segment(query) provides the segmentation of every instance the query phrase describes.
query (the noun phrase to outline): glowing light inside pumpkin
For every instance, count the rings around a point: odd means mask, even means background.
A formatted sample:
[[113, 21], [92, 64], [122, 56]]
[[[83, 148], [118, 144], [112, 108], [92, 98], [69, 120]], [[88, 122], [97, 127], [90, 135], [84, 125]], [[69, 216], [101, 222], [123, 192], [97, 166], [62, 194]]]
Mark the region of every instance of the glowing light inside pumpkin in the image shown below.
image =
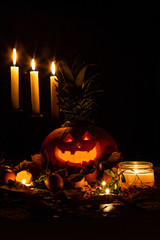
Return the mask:
[[82, 144], [78, 142], [77, 144], [77, 148], [79, 148], [80, 149], [82, 145], [80, 145]]
[[87, 136], [85, 136], [83, 140], [86, 140], [84, 141], [89, 140], [91, 139]]
[[35, 71], [35, 61], [36, 60], [32, 59], [31, 64], [32, 70]]
[[139, 172], [138, 170], [134, 170], [134, 171], [137, 175]]
[[14, 47], [13, 52], [13, 63], [14, 67], [16, 64], [16, 60], [17, 56], [16, 53], [16, 49]]
[[82, 140], [84, 140], [85, 141], [93, 139], [92, 138], [92, 137], [88, 131], [83, 135]]
[[70, 142], [74, 141], [73, 137], [69, 134], [68, 134], [65, 139], [64, 141], [66, 142]]
[[72, 138], [68, 138], [64, 141], [67, 142], [72, 142], [74, 140]]
[[74, 155], [73, 153], [72, 155], [70, 151], [64, 151], [64, 153], [57, 147], [56, 146], [55, 152], [56, 158], [60, 159], [59, 160], [72, 162], [73, 163], [80, 163], [82, 164], [83, 162], [87, 162], [91, 160], [94, 160], [97, 156], [97, 144], [94, 148], [89, 151], [75, 151]]

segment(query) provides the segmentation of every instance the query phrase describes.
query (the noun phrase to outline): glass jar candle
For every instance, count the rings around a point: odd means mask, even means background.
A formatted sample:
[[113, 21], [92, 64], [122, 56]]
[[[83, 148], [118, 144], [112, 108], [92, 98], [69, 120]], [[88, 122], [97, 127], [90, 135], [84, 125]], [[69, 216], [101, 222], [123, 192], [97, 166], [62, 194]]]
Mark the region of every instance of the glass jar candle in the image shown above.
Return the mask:
[[123, 188], [128, 188], [134, 185], [137, 187], [141, 187], [144, 188], [150, 186], [151, 188], [154, 184], [154, 175], [153, 164], [149, 162], [141, 161], [125, 161], [119, 163], [118, 172], [118, 173], [123, 172], [123, 174], [125, 178], [125, 182], [124, 182], [121, 177], [120, 184], [120, 186]]

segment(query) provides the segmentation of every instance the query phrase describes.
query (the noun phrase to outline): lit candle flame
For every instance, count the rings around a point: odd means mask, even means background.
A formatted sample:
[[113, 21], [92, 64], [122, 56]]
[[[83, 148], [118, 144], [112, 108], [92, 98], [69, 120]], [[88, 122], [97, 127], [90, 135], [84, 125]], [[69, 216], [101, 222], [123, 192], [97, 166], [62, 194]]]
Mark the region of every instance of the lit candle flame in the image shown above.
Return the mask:
[[22, 182], [22, 184], [26, 184], [26, 179], [23, 179]]
[[36, 60], [32, 59], [31, 64], [32, 70], [35, 71], [35, 61]]
[[55, 66], [54, 61], [52, 61], [51, 70], [52, 74], [55, 75]]
[[14, 47], [13, 52], [13, 64], [15, 67], [16, 63], [16, 49]]
[[136, 174], [138, 174], [138, 170], [134, 170]]
[[106, 194], [107, 196], [110, 192], [110, 189], [108, 188], [106, 188]]

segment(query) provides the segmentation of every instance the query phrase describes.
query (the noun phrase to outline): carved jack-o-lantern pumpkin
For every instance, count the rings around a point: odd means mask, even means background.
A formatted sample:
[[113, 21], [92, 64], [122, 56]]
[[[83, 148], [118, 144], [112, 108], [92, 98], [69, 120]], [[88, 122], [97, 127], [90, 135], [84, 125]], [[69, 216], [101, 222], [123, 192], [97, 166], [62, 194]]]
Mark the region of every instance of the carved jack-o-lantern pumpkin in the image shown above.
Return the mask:
[[42, 145], [41, 150], [42, 153], [45, 158], [49, 159], [50, 164], [53, 166], [64, 167], [81, 165], [85, 166], [90, 164], [94, 161], [103, 157], [107, 157], [113, 152], [118, 150], [117, 145], [114, 139], [103, 129], [99, 127], [93, 126], [87, 127], [68, 127], [60, 128], [56, 129], [47, 136]]

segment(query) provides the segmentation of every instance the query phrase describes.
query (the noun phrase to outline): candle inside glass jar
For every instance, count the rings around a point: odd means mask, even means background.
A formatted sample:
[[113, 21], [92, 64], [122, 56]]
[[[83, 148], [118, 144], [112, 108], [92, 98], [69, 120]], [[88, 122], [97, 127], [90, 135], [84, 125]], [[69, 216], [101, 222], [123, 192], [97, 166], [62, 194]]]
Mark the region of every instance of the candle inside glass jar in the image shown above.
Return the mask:
[[124, 177], [125, 179], [125, 183], [121, 178], [120, 184], [122, 188], [128, 188], [132, 186], [140, 187], [144, 188], [150, 186], [151, 188], [154, 184], [154, 177], [153, 164], [149, 162], [147, 162], [139, 161], [141, 162], [131, 161], [120, 162], [118, 172], [123, 172]]

